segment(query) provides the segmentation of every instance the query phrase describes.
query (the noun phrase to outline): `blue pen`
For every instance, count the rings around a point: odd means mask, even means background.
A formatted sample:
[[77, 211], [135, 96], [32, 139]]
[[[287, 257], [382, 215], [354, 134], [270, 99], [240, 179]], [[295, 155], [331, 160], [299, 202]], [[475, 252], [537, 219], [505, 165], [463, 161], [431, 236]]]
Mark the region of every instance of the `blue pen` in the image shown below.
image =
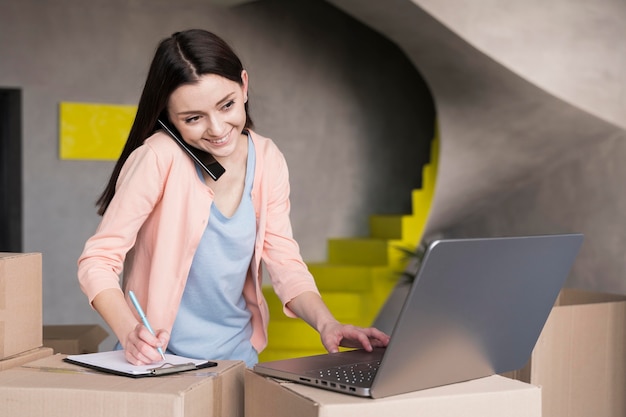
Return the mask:
[[[130, 298], [135, 308], [140, 316], [143, 323], [145, 327], [149, 330], [151, 334], [156, 336], [150, 324], [135, 295], [131, 289], [129, 293]], [[161, 347], [157, 347], [158, 352], [159, 352], [164, 360], [166, 359]]]

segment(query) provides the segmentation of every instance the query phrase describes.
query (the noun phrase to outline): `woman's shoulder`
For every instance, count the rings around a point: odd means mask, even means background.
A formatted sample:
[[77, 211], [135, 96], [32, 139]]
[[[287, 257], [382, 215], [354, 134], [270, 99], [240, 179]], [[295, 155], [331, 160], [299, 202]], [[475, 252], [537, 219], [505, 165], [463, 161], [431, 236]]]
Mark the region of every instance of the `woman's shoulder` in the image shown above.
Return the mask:
[[176, 143], [164, 131], [157, 131], [150, 136], [137, 148], [132, 152], [125, 164], [123, 171], [129, 170], [131, 166], [135, 169], [154, 171], [155, 169], [164, 173], [169, 171], [173, 165], [178, 165], [180, 161], [184, 161], [185, 154], [181, 152]]
[[182, 152], [178, 144], [165, 132], [159, 129], [146, 139], [140, 148], [143, 148], [144, 153], [148, 152], [152, 153], [159, 162], [161, 164], [169, 165], [181, 160], [186, 161], [186, 154]]
[[276, 144], [273, 140], [267, 137], [261, 135], [252, 130], [248, 130], [251, 137], [255, 146], [256, 152], [266, 157], [276, 157], [283, 158], [282, 153]]
[[171, 153], [178, 150], [178, 146], [174, 140], [167, 133], [162, 130], [158, 130], [149, 137], [144, 141], [143, 145], [152, 149], [156, 152], [161, 153]]

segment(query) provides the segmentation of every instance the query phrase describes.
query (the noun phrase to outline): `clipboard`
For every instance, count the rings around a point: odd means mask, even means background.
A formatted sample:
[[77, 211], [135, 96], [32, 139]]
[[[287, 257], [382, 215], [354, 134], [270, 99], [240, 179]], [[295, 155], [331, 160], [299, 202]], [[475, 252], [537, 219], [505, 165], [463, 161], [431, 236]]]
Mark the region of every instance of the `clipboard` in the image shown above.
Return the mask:
[[151, 377], [160, 376], [213, 367], [217, 366], [216, 362], [205, 360], [195, 359], [169, 354], [165, 354], [165, 360], [154, 364], [138, 366], [130, 364], [125, 358], [123, 350], [108, 351], [96, 353], [73, 355], [69, 355], [63, 359], [65, 362], [111, 374], [134, 378]]

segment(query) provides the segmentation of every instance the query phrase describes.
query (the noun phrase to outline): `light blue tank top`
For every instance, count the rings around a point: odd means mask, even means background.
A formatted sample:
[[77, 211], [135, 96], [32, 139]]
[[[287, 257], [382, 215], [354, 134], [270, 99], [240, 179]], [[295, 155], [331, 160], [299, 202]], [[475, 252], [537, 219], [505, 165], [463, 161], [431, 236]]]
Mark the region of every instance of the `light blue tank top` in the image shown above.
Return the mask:
[[252, 141], [248, 136], [248, 155], [244, 190], [240, 204], [231, 218], [224, 216], [214, 204], [211, 207], [210, 219], [194, 256], [186, 285], [168, 346], [168, 352], [193, 358], [223, 360], [242, 360], [251, 368], [258, 360], [258, 356], [250, 341], [252, 333], [251, 316], [243, 296], [243, 287], [254, 249], [256, 230], [256, 218], [251, 196], [255, 165], [255, 153]]

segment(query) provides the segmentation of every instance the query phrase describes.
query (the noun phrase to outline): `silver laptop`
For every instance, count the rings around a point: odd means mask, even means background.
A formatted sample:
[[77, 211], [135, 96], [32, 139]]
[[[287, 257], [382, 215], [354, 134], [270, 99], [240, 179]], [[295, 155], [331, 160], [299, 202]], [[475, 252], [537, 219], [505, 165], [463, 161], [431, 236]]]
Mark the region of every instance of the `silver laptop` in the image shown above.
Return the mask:
[[561, 288], [565, 282], [583, 241], [582, 234], [469, 239], [443, 239], [432, 242], [425, 252], [418, 272], [393, 327], [389, 346], [370, 353], [358, 350], [259, 363], [253, 368], [257, 373], [353, 395], [377, 398], [460, 382], [519, 369], [526, 364]]

